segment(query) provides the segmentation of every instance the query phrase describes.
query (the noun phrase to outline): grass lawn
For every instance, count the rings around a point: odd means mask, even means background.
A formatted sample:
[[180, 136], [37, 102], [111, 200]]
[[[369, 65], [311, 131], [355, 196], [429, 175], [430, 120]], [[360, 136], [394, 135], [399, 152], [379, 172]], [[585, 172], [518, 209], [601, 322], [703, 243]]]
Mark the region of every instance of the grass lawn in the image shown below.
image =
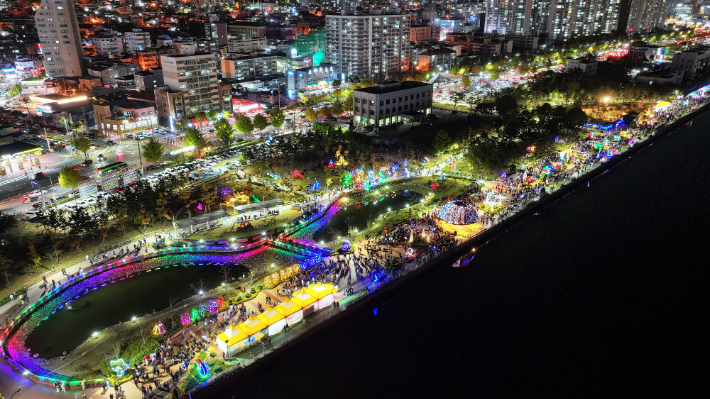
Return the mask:
[[272, 230], [296, 218], [303, 213], [300, 209], [287, 208], [283, 214], [269, 217], [251, 222], [254, 227], [253, 230], [241, 232], [236, 231], [240, 223], [231, 223], [225, 226], [203, 233], [193, 235], [189, 238], [214, 240], [221, 239], [238, 238], [252, 236], [268, 230]]

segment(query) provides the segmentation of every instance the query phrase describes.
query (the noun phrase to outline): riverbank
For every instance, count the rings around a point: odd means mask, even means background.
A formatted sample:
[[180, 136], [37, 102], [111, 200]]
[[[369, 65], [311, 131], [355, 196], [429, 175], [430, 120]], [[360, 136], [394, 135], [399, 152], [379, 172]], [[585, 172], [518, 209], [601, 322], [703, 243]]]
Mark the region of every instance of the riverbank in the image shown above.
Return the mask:
[[334, 391], [345, 397], [381, 396], [414, 397], [469, 394], [498, 397], [522, 394], [540, 396], [639, 396], [705, 396], [704, 374], [708, 367], [702, 322], [708, 300], [708, 271], [702, 262], [710, 214], [700, 206], [710, 195], [707, 167], [697, 168], [710, 144], [701, 126], [710, 126], [710, 114], [705, 112], [692, 130], [683, 126], [683, 119], [591, 176], [590, 188], [586, 190], [587, 177], [544, 198], [518, 220], [500, 223], [490, 238], [482, 242], [474, 263], [465, 269], [454, 269], [445, 261], [411, 274], [347, 309], [348, 316], [335, 318], [300, 338], [297, 345], [291, 344], [224, 381], [196, 393], [194, 399], [233, 395], [255, 397], [329, 397]]

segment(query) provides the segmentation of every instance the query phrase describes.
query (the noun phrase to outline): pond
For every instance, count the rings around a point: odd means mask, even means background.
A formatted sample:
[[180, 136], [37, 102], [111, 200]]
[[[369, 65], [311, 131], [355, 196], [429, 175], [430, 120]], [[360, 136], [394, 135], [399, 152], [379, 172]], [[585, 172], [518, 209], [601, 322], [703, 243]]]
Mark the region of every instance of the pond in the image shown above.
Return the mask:
[[[26, 344], [32, 353], [39, 353], [40, 357], [47, 359], [61, 355], [63, 351], [70, 352], [91, 336], [92, 333], [121, 322], [128, 321], [134, 316], [139, 317], [154, 311], [160, 311], [169, 307], [171, 296], [176, 302], [196, 294], [195, 287], [202, 287], [205, 291], [218, 287], [222, 281], [220, 266], [211, 265], [168, 268], [154, 270], [111, 284], [87, 294], [72, 302], [73, 310], [68, 310], [66, 306], [34, 328], [27, 338]], [[248, 271], [243, 265], [233, 265], [229, 276], [239, 277]]]
[[[390, 211], [395, 211], [419, 203], [423, 196], [416, 192], [405, 190], [403, 191], [397, 191], [393, 197], [393, 192], [388, 192], [379, 197], [369, 201], [355, 203], [340, 207], [327, 221], [321, 222], [319, 228], [313, 235], [313, 241], [318, 242], [322, 241], [328, 242], [339, 235], [346, 236], [348, 231], [348, 225], [351, 224], [353, 229], [362, 230], [368, 227], [368, 222], [372, 223], [383, 214]], [[350, 202], [357, 200], [350, 198]]]

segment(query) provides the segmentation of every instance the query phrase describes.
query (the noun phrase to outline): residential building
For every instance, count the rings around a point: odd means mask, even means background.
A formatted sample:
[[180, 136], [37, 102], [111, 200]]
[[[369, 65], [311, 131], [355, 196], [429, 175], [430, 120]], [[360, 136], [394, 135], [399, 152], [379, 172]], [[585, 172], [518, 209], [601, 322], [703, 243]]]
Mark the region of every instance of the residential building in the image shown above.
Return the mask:
[[154, 92], [159, 120], [161, 126], [166, 126], [174, 131], [175, 121], [179, 121], [183, 116], [187, 116], [188, 113], [185, 108], [184, 102], [185, 92], [178, 90], [172, 90], [168, 85], [154, 88]]
[[341, 78], [352, 76], [385, 78], [389, 73], [405, 71], [409, 66], [410, 15], [404, 14], [381, 14], [377, 15], [326, 15], [326, 23], [327, 41], [326, 62], [336, 65]]
[[99, 134], [109, 137], [115, 135], [121, 138], [125, 138], [127, 134], [142, 132], [152, 132], [152, 128], [158, 126], [158, 117], [155, 105], [147, 102], [137, 101], [130, 101], [125, 98], [117, 101], [106, 101], [100, 98], [95, 100], [93, 105], [94, 113], [94, 117]]
[[124, 35], [125, 50], [130, 54], [134, 54], [139, 51], [147, 50], [151, 45], [150, 34], [139, 29], [133, 29], [132, 32], [126, 32]]
[[141, 70], [145, 71], [151, 68], [156, 68], [160, 67], [160, 60], [156, 51], [154, 50], [137, 50], [134, 55], [134, 59], [133, 63], [140, 66]]
[[353, 123], [357, 126], [372, 126], [376, 129], [388, 126], [408, 120], [419, 120], [432, 112], [433, 85], [414, 81], [401, 82], [380, 84], [367, 88], [353, 90]]
[[268, 45], [266, 38], [262, 37], [263, 38], [254, 38], [236, 39], [232, 39], [228, 41], [228, 52], [249, 52], [257, 50], [266, 50]]
[[91, 38], [91, 43], [95, 50], [97, 55], [106, 56], [116, 55], [120, 54], [124, 52], [122, 38], [116, 35], [110, 35], [105, 36], [95, 36]]
[[673, 55], [671, 66], [671, 70], [682, 70], [684, 75], [683, 80], [692, 80], [700, 74], [707, 72], [710, 67], [710, 48], [698, 48], [690, 50], [678, 52]]
[[41, 0], [40, 7], [35, 14], [35, 20], [44, 58], [44, 67], [49, 77], [73, 76], [82, 76], [86, 73], [81, 38], [73, 0]]
[[577, 69], [581, 70], [584, 74], [591, 75], [596, 74], [597, 70], [598, 63], [596, 60], [585, 58], [580, 58], [576, 59], [566, 59], [566, 66], [565, 68], [567, 71]]
[[665, 55], [665, 46], [650, 45], [646, 42], [640, 41], [636, 41], [629, 44], [629, 56], [630, 60], [637, 64], [641, 64], [646, 61], [657, 62], [662, 62]]
[[431, 40], [431, 26], [423, 25], [414, 25], [410, 27], [410, 39], [409, 37], [410, 42], [415, 43], [427, 42]]
[[626, 21], [619, 19], [623, 16], [621, 0], [593, 0], [583, 1], [541, 0], [493, 0], [484, 3], [485, 33], [497, 33], [501, 35], [519, 36], [547, 34], [548, 41], [567, 40], [578, 37], [611, 34], [626, 25]]
[[287, 59], [284, 54], [265, 54], [263, 55], [247, 56], [230, 59], [222, 58], [221, 63], [222, 77], [240, 80], [253, 79], [264, 75], [268, 75], [278, 73], [284, 73], [287, 65]]
[[[220, 109], [220, 104], [216, 64], [216, 56], [212, 54], [197, 54], [193, 55], [183, 55], [161, 56], [164, 84], [172, 90], [184, 92], [184, 111], [190, 114]], [[158, 96], [156, 91], [156, 101]]]
[[322, 90], [331, 88], [334, 81], [339, 79], [337, 68], [334, 64], [321, 63], [318, 67], [309, 67], [292, 70], [287, 71], [287, 77], [289, 94], [296, 90], [310, 91], [313, 90]]
[[430, 49], [419, 54], [419, 61], [417, 67], [417, 71], [450, 71], [456, 64], [456, 51], [452, 49]]
[[93, 64], [87, 68], [88, 76], [99, 77], [104, 85], [112, 85], [117, 83], [116, 79], [123, 76], [132, 75], [139, 71], [141, 68], [134, 64], [117, 61], [106, 61]]
[[227, 25], [228, 33], [229, 38], [238, 39], [253, 38], [266, 37], [266, 26], [254, 23], [236, 23]]
[[205, 24], [205, 37], [209, 40], [213, 41], [219, 46], [225, 46], [228, 42], [228, 33], [227, 24], [224, 22], [209, 22]]
[[637, 74], [635, 78], [637, 82], [658, 85], [667, 85], [665, 84], [679, 85], [682, 83], [684, 74], [682, 70], [671, 71], [667, 70], [663, 70], [661, 71], [656, 71], [642, 72]]
[[150, 68], [149, 70], [136, 72], [134, 75], [135, 82], [135, 86], [138, 91], [152, 93], [156, 87], [163, 86], [164, 82], [162, 68]]
[[630, 5], [629, 16], [628, 23], [626, 27], [626, 32], [640, 32], [652, 30], [661, 27], [665, 26], [665, 20], [669, 15], [669, 0], [631, 0]]

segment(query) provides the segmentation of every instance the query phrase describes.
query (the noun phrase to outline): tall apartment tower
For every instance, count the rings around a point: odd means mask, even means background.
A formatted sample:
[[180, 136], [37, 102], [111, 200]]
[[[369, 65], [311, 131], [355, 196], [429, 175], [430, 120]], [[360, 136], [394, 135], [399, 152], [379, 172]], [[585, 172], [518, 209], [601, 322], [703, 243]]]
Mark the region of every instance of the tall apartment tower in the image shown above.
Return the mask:
[[522, 35], [530, 32], [533, 12], [533, 0], [492, 0], [484, 3], [485, 7], [485, 33], [491, 33], [496, 32], [502, 35], [510, 34], [511, 35]]
[[216, 56], [212, 54], [196, 54], [194, 55], [165, 55], [161, 56], [162, 63], [164, 83], [170, 90], [183, 93], [184, 110], [189, 114], [221, 109], [220, 92], [219, 92], [216, 63]]
[[82, 76], [86, 74], [86, 69], [80, 34], [73, 0], [41, 0], [40, 6], [35, 15], [35, 21], [44, 57], [44, 66], [48, 77], [75, 76]]
[[[485, 23], [485, 33], [491, 33], [495, 31], [500, 34], [520, 35], [537, 34], [547, 34], [549, 41], [568, 40], [576, 37], [611, 34], [621, 26], [625, 26], [625, 21], [620, 21], [622, 0], [492, 0], [486, 3]], [[669, 0], [635, 0], [633, 1], [660, 2]]]
[[626, 27], [626, 32], [636, 32], [654, 29], [663, 26], [665, 20], [669, 15], [668, 11], [670, 0], [631, 0], [628, 24]]
[[408, 69], [410, 61], [410, 16], [402, 14], [381, 14], [377, 15], [326, 15], [326, 62], [336, 65], [340, 78], [353, 76], [385, 78], [390, 73], [399, 72]]

